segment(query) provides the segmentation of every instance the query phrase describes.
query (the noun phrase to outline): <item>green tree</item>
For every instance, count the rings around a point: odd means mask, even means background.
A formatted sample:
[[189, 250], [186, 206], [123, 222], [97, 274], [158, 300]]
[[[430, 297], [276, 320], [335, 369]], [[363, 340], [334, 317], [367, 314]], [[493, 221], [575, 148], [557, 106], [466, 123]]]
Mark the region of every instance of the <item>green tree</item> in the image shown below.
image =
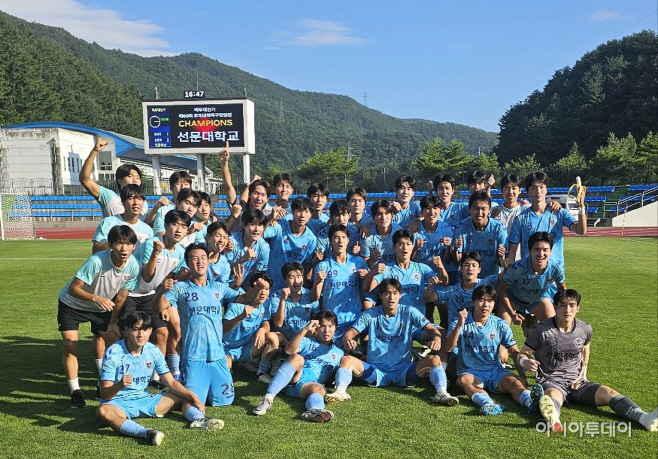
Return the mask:
[[543, 170], [542, 166], [536, 159], [534, 154], [506, 163], [504, 167], [505, 173], [512, 174], [516, 174], [520, 177], [524, 177], [530, 173]]
[[296, 175], [305, 180], [312, 182], [326, 182], [331, 189], [338, 190], [340, 189], [345, 190], [352, 182], [352, 175], [358, 171], [358, 158], [347, 160], [346, 148], [342, 147], [337, 150], [331, 149], [324, 152], [317, 152], [306, 160], [302, 165], [297, 168]]
[[638, 177], [635, 170], [640, 163], [636, 155], [637, 147], [636, 141], [630, 133], [624, 138], [617, 138], [613, 133], [609, 133], [607, 145], [598, 148], [596, 154], [592, 160], [592, 168], [593, 178], [598, 179], [601, 185], [608, 184], [614, 184], [634, 182], [638, 181]]
[[641, 170], [644, 170], [644, 183], [656, 183], [658, 180], [658, 135], [650, 131], [646, 137], [641, 141], [637, 149], [637, 159]]
[[589, 163], [579, 151], [578, 144], [574, 142], [570, 150], [568, 155], [560, 159], [553, 164], [550, 169], [551, 182], [557, 185], [567, 186], [575, 182], [575, 177], [579, 176], [585, 180], [589, 171]]
[[479, 170], [484, 172], [493, 174], [496, 179], [500, 179], [501, 174], [501, 170], [497, 154], [493, 153], [489, 155], [484, 154], [474, 157], [470, 165], [469, 169], [474, 170]]
[[412, 164], [422, 178], [426, 179], [430, 179], [439, 173], [449, 173], [455, 176], [461, 175], [469, 166], [471, 159], [468, 155], [464, 153], [464, 144], [454, 138], [447, 146], [440, 137], [433, 140], [421, 146], [419, 155], [412, 160]]

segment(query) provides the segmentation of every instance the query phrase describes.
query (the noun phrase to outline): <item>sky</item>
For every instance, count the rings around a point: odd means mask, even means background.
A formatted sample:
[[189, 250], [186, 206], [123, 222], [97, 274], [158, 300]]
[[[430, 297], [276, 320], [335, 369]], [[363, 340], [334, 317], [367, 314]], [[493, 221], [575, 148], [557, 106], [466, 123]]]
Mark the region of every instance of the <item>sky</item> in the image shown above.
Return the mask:
[[110, 48], [147, 56], [197, 52], [293, 89], [346, 95], [367, 106], [392, 116], [458, 123], [494, 132], [498, 132], [498, 121], [508, 108], [523, 100], [535, 90], [541, 90], [558, 69], [574, 65], [583, 54], [608, 41], [646, 29], [657, 31], [657, 0], [617, 0], [485, 1], [409, 0], [404, 2], [387, 0], [275, 1], [255, 0], [187, 2], [172, 0], [0, 0], [0, 10], [26, 20], [64, 28], [76, 37]]

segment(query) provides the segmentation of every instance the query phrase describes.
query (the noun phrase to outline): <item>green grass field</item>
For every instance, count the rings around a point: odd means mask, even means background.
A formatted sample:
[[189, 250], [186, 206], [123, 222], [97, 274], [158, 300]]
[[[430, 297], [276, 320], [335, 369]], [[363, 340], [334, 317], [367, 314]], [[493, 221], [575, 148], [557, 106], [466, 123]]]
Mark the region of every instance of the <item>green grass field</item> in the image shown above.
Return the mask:
[[[432, 405], [430, 384], [408, 389], [373, 389], [356, 386], [350, 389], [353, 401], [329, 406], [337, 416], [327, 425], [306, 423], [299, 418], [304, 403], [281, 395], [268, 415], [257, 418], [249, 414], [267, 388], [239, 369], [235, 374], [236, 399], [232, 407], [208, 408], [208, 415], [221, 418], [227, 423], [223, 431], [206, 433], [187, 430], [180, 412], [163, 419], [144, 419], [142, 423], [166, 432], [165, 442], [156, 450], [142, 441], [119, 436], [95, 420], [96, 401], [90, 401], [86, 409], [73, 411], [61, 366], [61, 344], [56, 322], [58, 292], [91, 252], [90, 241], [52, 241], [0, 241], [0, 390], [0, 457], [16, 458], [67, 457], [137, 458], [145, 457], [182, 458], [193, 457], [276, 458], [344, 458], [451, 457], [633, 458], [656, 457], [658, 435], [633, 424], [632, 435], [620, 434], [613, 438], [602, 435], [580, 438], [578, 433], [549, 437], [536, 431], [535, 424], [540, 418], [526, 414], [507, 396], [494, 396], [510, 410], [501, 416], [484, 418], [462, 392], [459, 407], [449, 408]], [[584, 298], [579, 317], [593, 325], [594, 331], [588, 375], [591, 380], [607, 384], [628, 396], [646, 410], [652, 410], [658, 402], [658, 245], [655, 239], [570, 238], [566, 240], [567, 285], [580, 291]], [[89, 325], [81, 327], [80, 359], [82, 387], [90, 398], [97, 375], [92, 356]], [[608, 408], [564, 407], [562, 417], [564, 423], [622, 421]], [[520, 327], [514, 327], [517, 340], [522, 340]]]

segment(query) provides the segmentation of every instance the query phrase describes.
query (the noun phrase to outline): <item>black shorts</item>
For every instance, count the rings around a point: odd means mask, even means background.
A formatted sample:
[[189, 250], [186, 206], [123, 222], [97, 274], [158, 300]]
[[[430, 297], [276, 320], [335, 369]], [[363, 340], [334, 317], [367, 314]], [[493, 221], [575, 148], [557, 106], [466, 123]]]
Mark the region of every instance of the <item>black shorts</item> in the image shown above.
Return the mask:
[[595, 395], [598, 389], [602, 385], [589, 381], [584, 381], [581, 386], [576, 389], [572, 389], [571, 386], [563, 383], [552, 380], [545, 380], [540, 383], [544, 390], [551, 389], [555, 389], [561, 392], [565, 401], [567, 402], [592, 406], [596, 406]]
[[154, 310], [152, 303], [155, 294], [150, 295], [136, 297], [129, 296], [126, 300], [118, 318], [118, 326], [122, 331], [124, 327], [124, 321], [126, 320], [127, 316], [136, 311], [143, 311], [149, 314], [151, 318], [153, 329], [163, 328], [167, 326], [167, 323], [162, 320], [159, 312]]
[[58, 312], [57, 316], [58, 328], [59, 332], [74, 330], [78, 330], [81, 323], [91, 322], [91, 332], [98, 336], [100, 332], [106, 332], [111, 319], [111, 311], [101, 312], [87, 311], [73, 308], [64, 303], [60, 300], [58, 304]]

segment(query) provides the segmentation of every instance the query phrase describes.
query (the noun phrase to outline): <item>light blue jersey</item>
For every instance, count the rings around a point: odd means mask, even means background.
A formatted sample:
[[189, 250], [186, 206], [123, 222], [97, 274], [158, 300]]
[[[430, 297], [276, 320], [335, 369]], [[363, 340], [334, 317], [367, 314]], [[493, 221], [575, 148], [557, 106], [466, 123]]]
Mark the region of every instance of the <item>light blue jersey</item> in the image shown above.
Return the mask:
[[[270, 254], [270, 247], [263, 238], [259, 238], [254, 242], [252, 247], [255, 253], [255, 257], [241, 263], [244, 270], [243, 277], [243, 286], [248, 281], [250, 273], [258, 271], [267, 271]], [[228, 263], [235, 263], [248, 251], [244, 244], [244, 231], [232, 233], [230, 237], [233, 245], [232, 251], [226, 254]], [[230, 278], [231, 283], [234, 277], [232, 274]]]
[[[223, 283], [228, 285], [233, 276], [232, 276], [230, 264], [226, 254], [220, 254], [216, 262], [209, 262], [207, 273], [207, 277], [208, 281], [213, 281]], [[184, 270], [189, 271], [189, 267], [184, 259], [181, 268]], [[204, 243], [202, 243], [203, 246], [208, 246]]]
[[475, 286], [471, 289], [465, 290], [460, 282], [454, 285], [446, 287], [436, 286], [432, 290], [437, 293], [439, 302], [443, 303], [447, 303], [448, 309], [448, 333], [456, 326], [459, 315], [459, 311], [466, 309], [469, 313], [469, 321], [473, 310], [472, 299], [472, 294], [474, 289], [482, 285], [488, 285], [497, 288], [499, 280], [498, 274], [494, 274], [483, 279], [477, 279]]
[[136, 224], [127, 223], [123, 218], [121, 214], [107, 217], [104, 218], [99, 224], [91, 240], [101, 243], [108, 242], [107, 238], [110, 231], [113, 227], [122, 225], [129, 226], [136, 233], [137, 241], [135, 248], [136, 249], [148, 239], [154, 236], [153, 231], [150, 226], [145, 223], [141, 220], [138, 220]]
[[452, 245], [454, 250], [456, 241], [461, 238], [463, 242], [460, 252], [464, 254], [470, 251], [475, 251], [482, 257], [481, 267], [481, 271], [478, 277], [483, 278], [499, 272], [498, 257], [498, 245], [507, 246], [507, 233], [505, 227], [497, 220], [490, 218], [486, 227], [481, 231], [474, 229], [472, 218], [469, 217], [461, 222], [459, 226], [455, 229]]
[[307, 226], [313, 233], [313, 234], [317, 236], [320, 230], [327, 226], [329, 221], [329, 215], [323, 212], [321, 212], [319, 218], [312, 218], [308, 221]]
[[296, 236], [292, 231], [290, 227], [290, 222], [283, 220], [279, 220], [278, 224], [269, 226], [265, 231], [264, 238], [270, 242], [270, 254], [267, 272], [272, 278], [274, 282], [274, 288], [281, 288], [285, 287], [281, 273], [281, 269], [284, 264], [288, 262], [297, 262], [301, 264], [310, 263], [316, 250], [316, 238], [310, 229], [306, 228], [301, 236]]
[[393, 222], [388, 236], [383, 236], [379, 234], [375, 225], [370, 226], [370, 234], [361, 244], [361, 257], [370, 257], [372, 251], [379, 250], [380, 254], [380, 258], [376, 262], [388, 264], [395, 261], [395, 253], [392, 235], [403, 228]]
[[437, 227], [434, 232], [428, 232], [423, 223], [420, 224], [419, 231], [415, 233], [413, 241], [415, 246], [418, 240], [424, 240], [425, 242], [416, 252], [415, 261], [422, 263], [431, 268], [435, 273], [439, 270], [433, 262], [433, 257], [437, 256], [442, 257], [448, 248], [443, 242], [444, 237], [452, 238], [453, 234], [453, 228], [443, 222], [439, 221]]
[[423, 329], [430, 322], [416, 308], [399, 305], [395, 316], [387, 318], [381, 305], [364, 311], [352, 326], [359, 332], [368, 331], [368, 343], [367, 362], [384, 371], [392, 371], [411, 362], [412, 358], [413, 330]]
[[360, 220], [356, 223], [351, 220], [348, 222], [348, 226], [355, 226], [358, 228], [362, 228], [360, 227], [366, 226], [368, 227], [374, 225], [374, 222], [371, 215], [369, 214], [367, 210], [364, 210], [364, 211]]
[[[141, 275], [139, 279], [139, 285], [135, 290], [131, 292], [131, 296], [143, 296], [155, 293], [157, 288], [170, 273], [177, 275], [184, 263], [184, 255], [185, 251], [180, 244], [175, 244], [171, 252], [164, 247], [158, 255], [155, 274], [151, 282], [145, 282]], [[133, 254], [142, 267], [149, 261], [153, 253], [153, 244], [156, 239], [162, 242], [162, 237], [158, 236], [149, 239], [138, 248]]]
[[153, 225], [153, 230], [155, 234], [164, 233], [165, 231], [165, 227], [164, 220], [167, 213], [172, 210], [176, 209], [175, 205], [169, 203], [169, 205], [161, 207], [157, 210], [155, 219]]
[[[297, 302], [293, 302], [290, 296], [287, 297], [284, 308], [284, 319], [282, 327], [275, 329], [285, 335], [288, 340], [292, 339], [304, 327], [309, 323], [312, 315], [320, 312], [320, 308], [319, 301], [312, 301], [310, 289], [301, 288], [301, 299]], [[279, 308], [281, 296], [280, 290], [273, 293], [269, 300], [269, 317], [272, 318]]]
[[181, 334], [181, 346], [183, 358], [188, 361], [200, 361], [209, 362], [226, 359], [222, 343], [223, 333], [222, 321], [223, 317], [223, 310], [222, 303], [229, 303], [239, 296], [238, 292], [229, 288], [224, 284], [209, 281], [205, 287], [198, 286], [190, 280], [177, 282], [171, 290], [166, 292], [164, 296], [171, 304], [179, 310]]
[[170, 372], [162, 353], [154, 344], [147, 342], [139, 355], [135, 356], [129, 350], [124, 340], [120, 340], [108, 348], [104, 354], [100, 379], [102, 381], [109, 381], [116, 385], [126, 375], [132, 375], [132, 384], [122, 389], [110, 400], [119, 401], [138, 399], [149, 395], [147, 388], [154, 371], [160, 376]]
[[301, 340], [298, 353], [305, 359], [303, 368], [311, 370], [317, 377], [316, 382], [320, 384], [324, 384], [338, 367], [343, 356], [344, 352], [334, 344], [328, 345], [322, 344], [313, 338], [305, 337]]
[[569, 228], [578, 221], [564, 208], [555, 214], [551, 213], [547, 204], [544, 213], [538, 215], [529, 207], [521, 212], [514, 221], [509, 238], [510, 243], [520, 244], [521, 248], [521, 258], [528, 256], [529, 252], [527, 245], [530, 236], [536, 232], [544, 231], [550, 233], [553, 238], [553, 246], [551, 255], [551, 259], [555, 260], [564, 265], [563, 242], [563, 227]]
[[464, 202], [457, 203], [452, 201], [445, 210], [441, 210], [439, 220], [447, 224], [453, 228], [455, 228], [465, 219], [470, 217], [470, 213], [468, 208], [468, 204]]
[[[119, 194], [109, 189], [99, 185], [99, 195], [97, 200], [102, 210], [103, 217], [107, 217], [115, 215], [123, 214], [125, 210], [120, 198]], [[140, 216], [140, 220], [144, 220], [149, 211], [149, 206], [147, 201], [145, 200]]]
[[[317, 242], [316, 251], [321, 251], [324, 255], [324, 259], [327, 259], [331, 257], [333, 253], [328, 234], [331, 226], [327, 226], [320, 230], [317, 236]], [[349, 238], [349, 243], [347, 253], [351, 255], [354, 247], [360, 240], [360, 235], [358, 227], [351, 225], [348, 226]]]
[[420, 216], [421, 210], [419, 202], [415, 200], [411, 200], [406, 208], [402, 209], [393, 215], [392, 221], [401, 227], [406, 229], [412, 221]]
[[323, 309], [333, 311], [339, 319], [335, 334], [336, 339], [341, 338], [351, 325], [362, 308], [361, 297], [361, 282], [358, 270], [368, 269], [364, 260], [358, 256], [347, 255], [347, 261], [341, 265], [332, 257], [321, 262], [315, 267], [314, 280], [317, 276], [319, 271], [326, 271], [326, 278], [322, 290], [322, 301]]
[[549, 260], [546, 268], [542, 274], [536, 274], [532, 267], [532, 263], [530, 257], [525, 257], [511, 265], [503, 276], [503, 282], [509, 286], [507, 293], [517, 302], [524, 304], [531, 304], [541, 301], [547, 294], [553, 283], [562, 284], [565, 280], [564, 266], [551, 258]]
[[482, 328], [473, 321], [467, 323], [461, 328], [458, 340], [457, 368], [458, 374], [472, 370], [482, 373], [503, 368], [499, 356], [499, 347], [501, 343], [506, 349], [516, 345], [511, 328], [504, 320], [490, 315]]
[[393, 278], [398, 280], [402, 286], [403, 293], [400, 299], [400, 305], [412, 306], [424, 314], [425, 310], [425, 304], [422, 299], [422, 293], [430, 278], [434, 276], [434, 271], [426, 265], [417, 262], [411, 261], [408, 268], [404, 269], [396, 263], [387, 264], [384, 272], [375, 276], [375, 280], [379, 283], [386, 278]]
[[[242, 320], [229, 332], [225, 332], [223, 336], [223, 343], [226, 351], [238, 348], [251, 343], [255, 334], [265, 321], [270, 319], [266, 303], [259, 305], [249, 316]], [[231, 303], [223, 319], [228, 320], [233, 319], [241, 315], [244, 311], [246, 305], [238, 303]]]

